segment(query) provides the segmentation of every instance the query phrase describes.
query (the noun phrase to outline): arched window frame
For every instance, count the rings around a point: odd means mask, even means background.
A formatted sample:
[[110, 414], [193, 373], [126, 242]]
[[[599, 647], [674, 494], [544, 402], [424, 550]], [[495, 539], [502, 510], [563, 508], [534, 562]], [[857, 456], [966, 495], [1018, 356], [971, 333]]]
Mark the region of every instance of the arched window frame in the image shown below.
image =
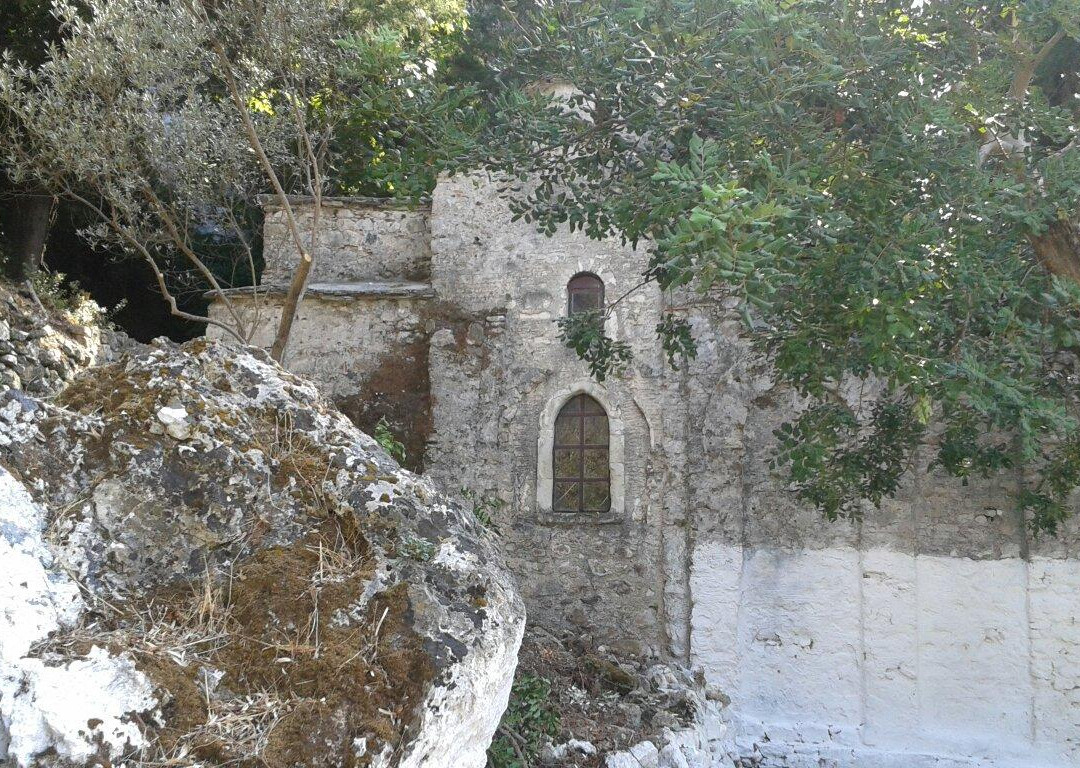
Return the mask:
[[577, 273], [568, 281], [566, 290], [567, 296], [567, 316], [592, 311], [602, 311], [605, 306], [605, 296], [606, 286], [604, 282], [599, 276], [591, 272], [583, 271]]
[[587, 394], [579, 393], [568, 400], [556, 415], [553, 451], [553, 488], [552, 511], [559, 514], [590, 513], [601, 515], [610, 512], [610, 421], [606, 412], [598, 402]]
[[[538, 515], [542, 522], [559, 523], [590, 522], [599, 524], [620, 522], [625, 516], [625, 478], [624, 425], [620, 412], [614, 405], [606, 388], [591, 379], [582, 379], [559, 389], [550, 397], [540, 417], [538, 439], [536, 486], [536, 505]], [[554, 427], [558, 414], [566, 403], [579, 394], [587, 394], [599, 403], [607, 414], [609, 427], [610, 510], [605, 514], [553, 512], [552, 506], [554, 486]]]

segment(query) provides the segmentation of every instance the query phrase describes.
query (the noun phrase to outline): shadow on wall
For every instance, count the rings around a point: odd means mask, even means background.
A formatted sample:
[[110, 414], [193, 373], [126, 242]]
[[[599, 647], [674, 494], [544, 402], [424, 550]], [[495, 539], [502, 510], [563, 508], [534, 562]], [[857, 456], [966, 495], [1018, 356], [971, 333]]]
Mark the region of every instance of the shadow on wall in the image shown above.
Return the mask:
[[429, 374], [428, 339], [422, 337], [381, 358], [374, 372], [363, 380], [355, 394], [335, 399], [335, 404], [356, 426], [369, 435], [373, 434], [380, 419], [385, 418], [393, 435], [405, 445], [406, 457], [402, 466], [416, 472], [422, 472], [425, 446], [431, 432], [432, 422]]

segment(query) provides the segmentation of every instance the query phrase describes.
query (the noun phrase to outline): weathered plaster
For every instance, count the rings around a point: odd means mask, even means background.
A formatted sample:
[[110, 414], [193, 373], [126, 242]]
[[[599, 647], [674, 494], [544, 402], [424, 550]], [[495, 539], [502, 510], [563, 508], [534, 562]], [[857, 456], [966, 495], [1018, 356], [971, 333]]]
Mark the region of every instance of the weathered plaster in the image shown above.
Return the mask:
[[[1061, 600], [1059, 590], [1080, 588], [1080, 572], [1059, 560], [1011, 558], [988, 560], [836, 547], [795, 552], [712, 542], [699, 545], [694, 554], [693, 657], [709, 679], [731, 695], [743, 743], [772, 743], [764, 752], [796, 743], [834, 755], [850, 755], [839, 764], [867, 768], [893, 764], [898, 755], [912, 755], [910, 765], [936, 764], [915, 755], [954, 759], [958, 765], [1076, 766], [1080, 761], [1080, 713], [1075, 661], [1080, 639], [1075, 600]], [[1057, 595], [1046, 595], [1047, 582], [1054, 581]]]

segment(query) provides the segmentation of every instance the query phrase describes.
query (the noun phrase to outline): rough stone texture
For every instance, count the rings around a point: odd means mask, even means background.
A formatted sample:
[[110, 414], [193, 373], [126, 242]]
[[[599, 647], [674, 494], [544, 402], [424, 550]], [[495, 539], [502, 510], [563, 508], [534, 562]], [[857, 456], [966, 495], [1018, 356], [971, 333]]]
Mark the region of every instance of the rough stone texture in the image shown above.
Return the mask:
[[88, 299], [67, 310], [42, 310], [29, 296], [4, 284], [0, 284], [0, 392], [17, 388], [31, 395], [44, 396], [54, 393], [74, 374], [92, 364], [112, 358], [125, 341], [120, 335], [104, 327], [103, 311]]
[[[769, 368], [751, 349], [734, 306], [715, 297], [663, 296], [652, 286], [619, 301], [608, 331], [632, 347], [636, 360], [623, 378], [592, 383], [584, 365], [559, 343], [554, 320], [566, 313], [566, 283], [579, 271], [593, 272], [603, 279], [609, 304], [637, 283], [647, 261], [647, 252], [562, 231], [549, 238], [513, 218], [493, 183], [478, 174], [441, 180], [433, 195], [429, 223], [433, 300], [412, 304], [415, 332], [430, 341], [427, 364], [433, 420], [425, 468], [446, 484], [504, 500], [498, 522], [533, 621], [621, 647], [690, 662], [730, 696], [747, 764], [857, 766], [1080, 765], [1080, 701], [1077, 691], [1080, 604], [1068, 597], [1080, 584], [1080, 525], [1074, 519], [1057, 539], [1029, 540], [1014, 505], [1015, 477], [966, 484], [927, 469], [928, 455], [897, 496], [856, 523], [826, 524], [815, 510], [797, 504], [782, 478], [769, 469], [775, 429], [803, 405], [795, 395], [774, 385]], [[552, 516], [546, 489], [553, 414], [578, 392], [591, 393], [606, 409], [611, 423], [613, 515], [592, 517]], [[676, 372], [667, 367], [653, 331], [665, 306], [687, 318], [694, 330], [700, 355]], [[347, 339], [374, 332], [375, 305], [356, 301], [337, 318], [323, 305], [311, 308], [309, 323]], [[873, 388], [851, 385], [850, 398], [873, 398]], [[365, 342], [393, 355], [393, 345], [373, 335]], [[312, 353], [301, 340], [290, 353], [300, 359]], [[364, 381], [372, 368], [342, 375]]]
[[[342, 200], [327, 198], [324, 203], [320, 224], [320, 240], [311, 277], [313, 283], [328, 283], [382, 281], [389, 279], [426, 280], [430, 264], [430, 251], [428, 229], [428, 212], [425, 207], [407, 207], [380, 200]], [[285, 216], [273, 198], [265, 198], [264, 254], [267, 266], [263, 278], [265, 284], [287, 285], [296, 262], [296, 250], [288, 231]], [[294, 202], [302, 234], [309, 235], [312, 226], [314, 205], [301, 199]]]
[[722, 706], [708, 697], [705, 689], [682, 670], [664, 665], [656, 665], [647, 670], [645, 686], [670, 700], [669, 709], [678, 709], [683, 716], [663, 730], [659, 739], [642, 741], [621, 752], [610, 754], [605, 758], [605, 768], [734, 768], [738, 759], [737, 747], [732, 741]]
[[[535, 625], [528, 626], [519, 655], [518, 681], [529, 686], [529, 681], [544, 680], [548, 693], [540, 706], [558, 714], [558, 726], [548, 733], [537, 758], [540, 765], [562, 768], [599, 768], [606, 764], [639, 768], [649, 755], [663, 768], [732, 768], [735, 746], [724, 708], [728, 700], [675, 660], [659, 663], [647, 658], [617, 654], [611, 647], [590, 645], [582, 636], [570, 632], [555, 634]], [[508, 737], [501, 733], [495, 754], [511, 752]]]
[[142, 745], [142, 735], [126, 715], [132, 711], [146, 711], [157, 705], [149, 681], [135, 669], [130, 655], [117, 656], [93, 646], [82, 660], [45, 660], [30, 656], [31, 648], [54, 632], [74, 627], [86, 608], [76, 583], [59, 567], [43, 539], [46, 525], [45, 514], [19, 482], [0, 466], [0, 680], [0, 762], [6, 757], [18, 765], [30, 765], [35, 756], [51, 749], [60, 758], [79, 765], [94, 759], [114, 760], [127, 749]]
[[[0, 757], [20, 766], [83, 764], [91, 754], [111, 761], [124, 751], [134, 760], [174, 760], [176, 765], [219, 765], [257, 757], [268, 766], [329, 765], [479, 768], [507, 700], [524, 622], [524, 609], [490, 537], [471, 515], [440, 496], [431, 483], [402, 469], [303, 380], [283, 371], [266, 358], [213, 342], [195, 341], [181, 348], [160, 344], [80, 375], [49, 403], [9, 391], [0, 404], [0, 559], [0, 579], [18, 582], [1, 596]], [[77, 579], [92, 610], [82, 610], [70, 578]], [[79, 691], [74, 709], [57, 691]], [[20, 633], [13, 642], [1, 622], [10, 620]], [[16, 481], [21, 479], [39, 507], [32, 505]]]

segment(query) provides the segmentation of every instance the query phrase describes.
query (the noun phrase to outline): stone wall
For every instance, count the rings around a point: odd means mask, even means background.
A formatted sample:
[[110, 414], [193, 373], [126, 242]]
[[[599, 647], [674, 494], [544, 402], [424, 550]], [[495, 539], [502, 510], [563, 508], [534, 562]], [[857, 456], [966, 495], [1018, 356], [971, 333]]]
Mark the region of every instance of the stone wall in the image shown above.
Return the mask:
[[[559, 344], [554, 320], [565, 312], [565, 284], [579, 270], [603, 277], [612, 302], [643, 272], [646, 253], [561, 232], [548, 239], [512, 217], [489, 185], [477, 177], [457, 177], [439, 184], [432, 207], [432, 284], [443, 301], [452, 299], [476, 319], [465, 333], [436, 332], [431, 352], [434, 429], [428, 469], [448, 481], [500, 496], [509, 504], [500, 522], [505, 545], [535, 623], [567, 628], [631, 650], [653, 651], [688, 660], [729, 696], [744, 751], [765, 756], [767, 765], [912, 766], [1068, 766], [1080, 764], [1080, 605], [1068, 596], [1080, 585], [1075, 523], [1057, 539], [1029, 542], [1015, 513], [1012, 478], [970, 483], [926, 471], [861, 523], [826, 523], [815, 510], [798, 504], [780, 476], [769, 469], [774, 428], [799, 410], [799, 398], [775, 386], [768, 367], [752, 353], [733, 307], [689, 296], [663, 297], [650, 288], [619, 304], [609, 332], [632, 346], [636, 360], [625, 377], [597, 385], [577, 359]], [[537, 489], [550, 413], [575, 392], [591, 393], [608, 409], [613, 439], [622, 439], [625, 504], [609, 521], [550, 516]], [[675, 304], [694, 327], [700, 354], [684, 371], [671, 371], [663, 362], [653, 331], [664, 303]]]
[[[815, 511], [796, 504], [781, 478], [768, 469], [775, 427], [798, 410], [798, 399], [771, 384], [767, 367], [754, 357], [731, 320], [720, 315], [696, 318], [695, 329], [707, 352], [693, 367], [692, 412], [702, 413], [701, 448], [687, 456], [694, 488], [690, 577], [690, 660], [731, 696], [744, 747], [756, 743], [774, 765], [817, 766], [823, 756], [843, 766], [1015, 765], [1020, 766], [1067, 766], [1080, 764], [1080, 694], [1074, 686], [1080, 663], [1080, 603], [1062, 596], [1080, 587], [1080, 568], [1075, 558], [1080, 532], [1076, 519], [1055, 539], [1029, 540], [1015, 509], [1016, 477], [966, 483], [928, 469], [930, 455], [925, 455], [901, 492], [880, 509], [867, 508], [862, 523], [825, 523]], [[872, 393], [850, 392], [852, 400]]]
[[[651, 333], [659, 318], [661, 298], [655, 289], [634, 293], [617, 306], [608, 331], [633, 346], [637, 360], [625, 377], [612, 385], [592, 382], [586, 366], [559, 342], [554, 321], [566, 311], [566, 282], [578, 272], [593, 272], [603, 279], [609, 303], [630, 288], [643, 272], [648, 254], [612, 243], [594, 243], [581, 234], [561, 232], [549, 239], [525, 223], [511, 224], [508, 209], [492, 187], [477, 177], [456, 177], [439, 184], [432, 201], [432, 283], [437, 295], [475, 319], [462, 334], [446, 327], [433, 335], [431, 356], [434, 433], [429, 450], [428, 470], [444, 480], [505, 501], [499, 522], [513, 567], [519, 576], [534, 620], [550, 626], [568, 626], [632, 650], [659, 653], [667, 646], [664, 561], [665, 537], [682, 538], [678, 522], [684, 514], [684, 484], [666, 471], [664, 454], [673, 449], [671, 431], [680, 429], [679, 380], [664, 369]], [[608, 410], [614, 456], [620, 443], [624, 461], [612, 463], [613, 486], [621, 484], [622, 494], [614, 493], [611, 517], [550, 515], [550, 497], [537, 488], [549, 458], [540, 449], [550, 442], [551, 421], [558, 408], [577, 392], [588, 392]]]
[[[335, 283], [394, 280], [425, 280], [430, 261], [427, 207], [412, 207], [379, 200], [325, 198], [320, 216], [319, 242], [311, 278], [312, 283]], [[287, 285], [296, 262], [296, 250], [289, 232], [285, 215], [272, 197], [265, 199], [264, 249], [265, 268], [263, 284]], [[299, 219], [301, 237], [310, 238], [314, 209], [311, 202], [301, 198], [292, 202]]]
[[88, 366], [112, 359], [119, 351], [135, 342], [107, 326], [104, 311], [87, 297], [73, 296], [67, 300], [67, 306], [42, 305], [23, 286], [15, 287], [0, 282], [0, 393], [14, 388], [35, 396], [47, 396], [55, 393], [73, 376]]

